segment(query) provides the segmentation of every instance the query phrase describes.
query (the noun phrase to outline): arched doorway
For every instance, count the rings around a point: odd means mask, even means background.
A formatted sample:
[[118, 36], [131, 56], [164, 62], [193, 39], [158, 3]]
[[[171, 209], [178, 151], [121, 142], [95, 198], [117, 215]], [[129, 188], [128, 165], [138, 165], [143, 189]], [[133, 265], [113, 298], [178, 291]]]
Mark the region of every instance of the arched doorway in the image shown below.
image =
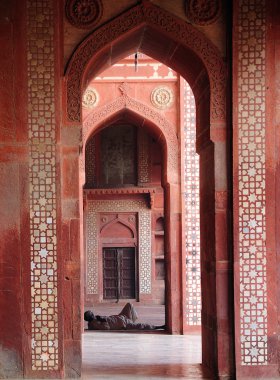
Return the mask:
[[[134, 225], [135, 231], [133, 244], [138, 254], [137, 283], [138, 292], [135, 299], [146, 304], [164, 304], [165, 299], [164, 280], [164, 229], [163, 225], [164, 215], [164, 190], [166, 186], [167, 170], [168, 163], [166, 153], [172, 150], [173, 154], [178, 154], [178, 145], [173, 126], [160, 114], [146, 105], [124, 94], [112, 102], [90, 113], [83, 122], [83, 158], [80, 170], [86, 170], [82, 181], [84, 185], [84, 204], [85, 224], [84, 229], [86, 236], [85, 248], [86, 252], [86, 267], [85, 302], [89, 306], [105, 299], [102, 293], [102, 267], [100, 255], [101, 246], [106, 243], [102, 238], [102, 230], [107, 224], [111, 225], [119, 219], [127, 219]], [[117, 230], [115, 235], [110, 237], [110, 246], [114, 246], [113, 242], [123, 245], [130, 243], [128, 237], [117, 236]], [[123, 164], [122, 148], [126, 153], [126, 158], [130, 163]], [[90, 231], [97, 231], [97, 217], [99, 220], [100, 232], [95, 232], [94, 237]], [[109, 146], [112, 151], [107, 159], [103, 157], [106, 153]], [[93, 277], [98, 280], [93, 288]], [[125, 165], [129, 171], [123, 173]], [[99, 159], [104, 164], [100, 168]], [[95, 275], [91, 273], [94, 266]], [[103, 218], [102, 212], [106, 213]]]
[[[170, 66], [188, 81], [195, 95], [197, 107], [197, 149], [200, 155], [200, 169], [202, 280], [202, 317], [203, 363], [217, 373], [227, 375], [232, 371], [233, 346], [232, 341], [232, 316], [230, 312], [229, 285], [230, 281], [231, 263], [227, 247], [227, 240], [229, 236], [228, 223], [227, 185], [226, 114], [226, 86], [224, 66], [217, 50], [203, 35], [188, 25], [151, 4], [144, 4], [135, 7], [91, 34], [77, 49], [70, 60], [66, 73], [66, 98], [67, 111], [65, 115], [65, 125], [76, 125], [81, 123], [81, 94], [89, 79], [120, 58], [136, 50], [141, 51]], [[181, 221], [179, 202], [179, 177], [178, 167], [171, 158], [173, 156], [166, 152], [166, 158], [171, 165], [167, 166], [166, 193], [166, 224], [167, 236], [166, 241], [167, 263], [167, 317], [169, 330], [174, 333], [182, 332], [182, 311], [181, 307], [182, 291], [182, 259], [180, 243], [181, 237], [173, 232], [180, 230], [171, 226], [180, 225]]]

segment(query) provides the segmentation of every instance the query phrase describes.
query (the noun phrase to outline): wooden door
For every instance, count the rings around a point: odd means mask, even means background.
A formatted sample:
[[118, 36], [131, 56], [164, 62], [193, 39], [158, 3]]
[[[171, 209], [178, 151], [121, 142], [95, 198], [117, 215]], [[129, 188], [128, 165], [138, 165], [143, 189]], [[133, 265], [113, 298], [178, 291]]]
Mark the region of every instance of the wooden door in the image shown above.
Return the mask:
[[103, 295], [104, 299], [118, 299], [118, 272], [117, 249], [113, 248], [104, 248], [103, 251]]
[[135, 298], [135, 248], [122, 248], [119, 255], [120, 259], [119, 273], [120, 283], [120, 298]]
[[121, 248], [103, 248], [103, 295], [104, 299], [134, 299], [136, 296], [136, 278], [135, 271], [136, 267], [135, 262], [135, 249], [132, 247], [125, 247]]

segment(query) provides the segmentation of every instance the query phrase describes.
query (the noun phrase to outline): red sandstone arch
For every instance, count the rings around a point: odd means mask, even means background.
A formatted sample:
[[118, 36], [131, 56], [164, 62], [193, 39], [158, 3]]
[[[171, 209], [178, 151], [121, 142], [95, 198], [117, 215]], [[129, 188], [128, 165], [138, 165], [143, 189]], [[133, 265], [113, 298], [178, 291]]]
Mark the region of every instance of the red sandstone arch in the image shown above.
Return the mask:
[[[83, 127], [82, 131], [83, 137], [83, 146], [85, 146], [90, 136], [97, 131], [100, 126], [105, 124], [109, 119], [112, 123], [112, 119], [117, 117], [127, 120], [136, 121], [138, 126], [145, 127], [150, 129], [156, 129], [156, 133], [166, 151], [165, 158], [167, 169], [167, 181], [176, 181], [178, 178], [175, 178], [179, 160], [178, 153], [178, 139], [175, 132], [175, 127], [171, 125], [169, 121], [158, 112], [147, 105], [140, 102], [126, 95], [122, 95], [115, 100], [107, 104], [92, 111], [86, 118], [83, 123]], [[84, 162], [81, 167], [85, 167]]]
[[[70, 59], [66, 72], [66, 85], [67, 117], [68, 121], [75, 122], [81, 121], [81, 90], [85, 88], [90, 78], [135, 50], [141, 51], [171, 67], [183, 76], [189, 83], [195, 94], [201, 85], [209, 79], [211, 91], [211, 117], [212, 121], [225, 119], [225, 96], [226, 76], [224, 64], [216, 47], [200, 32], [184, 21], [153, 5], [148, 1], [143, 4], [136, 6], [92, 33], [80, 44]], [[121, 44], [125, 47], [121, 50], [117, 47]], [[165, 40], [163, 45], [161, 40], [163, 35]], [[90, 65], [94, 60], [94, 66]]]
[[[65, 76], [66, 109], [64, 119], [66, 125], [74, 125], [81, 124], [81, 94], [91, 79], [99, 73], [122, 58], [135, 51], [140, 51], [165, 64], [175, 70], [189, 82], [196, 99], [197, 121], [197, 146], [200, 156], [201, 229], [202, 291], [203, 306], [202, 315], [203, 347], [203, 363], [213, 370], [214, 376], [230, 376], [233, 370], [233, 350], [231, 296], [229, 289], [231, 279], [230, 275], [232, 264], [228, 249], [228, 240], [229, 236], [227, 195], [228, 187], [226, 133], [226, 106], [227, 102], [226, 83], [226, 74], [224, 64], [216, 47], [201, 33], [191, 25], [146, 1], [136, 6], [99, 28], [91, 34], [79, 45], [69, 61]], [[172, 178], [166, 189], [166, 228], [168, 232], [166, 242], [168, 262], [167, 277], [168, 326], [171, 332], [182, 332], [182, 319], [183, 311], [182, 300], [184, 293], [182, 289], [184, 259], [181, 253], [180, 241], [182, 237], [175, 232], [180, 230], [181, 219], [180, 206], [178, 201], [181, 190], [178, 182]], [[180, 178], [178, 166], [176, 178]]]
[[104, 236], [106, 232], [110, 231], [112, 227], [113, 226], [119, 224], [130, 232], [132, 236], [129, 236], [130, 239], [134, 239], [137, 234], [133, 225], [131, 225], [124, 220], [118, 217], [119, 218], [114, 219], [110, 222], [103, 226], [100, 231], [100, 237], [103, 238], [108, 236]]

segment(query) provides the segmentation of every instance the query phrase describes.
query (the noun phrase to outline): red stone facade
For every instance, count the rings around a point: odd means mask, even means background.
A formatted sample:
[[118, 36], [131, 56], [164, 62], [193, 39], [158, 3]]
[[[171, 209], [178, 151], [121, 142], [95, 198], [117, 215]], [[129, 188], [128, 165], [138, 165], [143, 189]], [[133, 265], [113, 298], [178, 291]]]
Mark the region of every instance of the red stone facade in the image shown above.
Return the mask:
[[[164, 190], [162, 186], [165, 165], [162, 152], [164, 148], [149, 126], [140, 122], [140, 113], [152, 119], [154, 124], [166, 125], [166, 133], [180, 133], [179, 106], [180, 92], [179, 79], [176, 73], [167, 67], [143, 54], [138, 53], [137, 58], [132, 55], [106, 70], [90, 82], [83, 96], [83, 131], [84, 161], [81, 166], [81, 180], [85, 177], [84, 192], [84, 241], [86, 254], [85, 279], [85, 305], [90, 306], [99, 302], [112, 302], [114, 297], [106, 295], [105, 251], [110, 247], [133, 247], [134, 251], [134, 282], [133, 297], [123, 294], [119, 299], [133, 299], [144, 304], [165, 304], [164, 195]], [[123, 236], [124, 230], [120, 227], [128, 217], [126, 212], [135, 213], [132, 233], [133, 239]], [[110, 237], [104, 240], [102, 230], [110, 224]], [[128, 118], [126, 104], [133, 104], [133, 111]], [[174, 153], [178, 152], [178, 144], [174, 136]], [[115, 277], [115, 286], [126, 281], [121, 277], [119, 282]], [[116, 289], [111, 291], [116, 300], [119, 295]], [[114, 272], [119, 271], [115, 256]], [[97, 121], [99, 113], [103, 118]], [[174, 162], [170, 159], [170, 165], [174, 166]], [[132, 225], [128, 223], [127, 228], [131, 229]], [[107, 223], [101, 222], [105, 218]]]
[[[166, 270], [165, 276], [167, 325], [171, 334], [184, 332], [185, 268], [184, 243], [182, 238], [181, 173], [180, 168], [182, 145], [174, 120], [164, 117], [161, 109], [155, 110], [152, 104], [137, 100], [128, 88], [115, 89], [108, 104], [103, 103], [103, 96], [98, 99], [99, 111], [83, 120], [82, 101], [84, 92], [94, 77], [101, 76], [104, 71], [130, 54], [143, 53], [170, 67], [189, 82], [194, 95], [196, 104], [196, 145], [200, 160], [200, 204], [202, 323], [203, 364], [211, 369], [215, 378], [279, 378], [279, 201], [279, 62], [279, 23], [280, 17], [279, 2], [275, 0], [240, 0], [232, 2], [232, 10], [227, 1], [210, 1], [210, 13], [203, 8], [204, 2], [187, 2], [198, 6], [184, 7], [182, 1], [102, 2], [93, 0], [89, 19], [85, 18], [84, 8], [68, 9], [74, 2], [59, 2], [51, 0], [26, 0], [18, 2], [4, 1], [0, 4], [1, 50], [0, 63], [1, 161], [0, 332], [0, 377], [77, 377], [81, 371], [81, 321], [84, 281], [81, 271], [84, 263], [81, 213], [83, 193], [79, 169], [82, 165], [83, 144], [95, 128], [97, 133], [105, 122], [118, 123], [120, 117], [128, 123], [137, 123], [156, 138], [162, 149], [162, 172], [161, 185], [164, 190], [164, 211]], [[154, 199], [147, 193], [133, 195], [139, 211], [129, 209], [119, 216], [116, 210], [100, 210], [100, 217], [127, 227], [121, 232], [122, 238], [133, 243], [139, 236], [136, 226], [136, 213], [143, 212], [143, 199]], [[155, 234], [161, 231], [160, 211], [151, 218]], [[69, 23], [69, 14], [76, 15], [78, 21]], [[110, 229], [104, 236], [100, 230], [102, 239], [110, 239]], [[88, 95], [88, 100], [94, 102], [93, 93]], [[162, 99], [169, 95], [162, 93], [158, 97]], [[135, 222], [127, 221], [135, 216]]]

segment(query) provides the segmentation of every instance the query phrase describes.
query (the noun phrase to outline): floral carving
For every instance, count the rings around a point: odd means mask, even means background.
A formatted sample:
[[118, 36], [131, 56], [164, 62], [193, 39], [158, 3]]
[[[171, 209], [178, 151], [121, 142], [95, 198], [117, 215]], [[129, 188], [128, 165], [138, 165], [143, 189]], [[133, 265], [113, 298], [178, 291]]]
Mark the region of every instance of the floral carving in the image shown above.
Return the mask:
[[66, 16], [69, 22], [74, 26], [80, 28], [90, 28], [96, 25], [100, 19], [102, 15], [102, 4], [101, 0], [68, 0], [66, 4], [65, 10]]
[[221, 0], [186, 0], [186, 16], [189, 21], [198, 25], [206, 25], [215, 22], [220, 15], [221, 11]]
[[67, 112], [69, 120], [75, 122], [81, 121], [81, 99], [82, 82], [85, 71], [88, 64], [101, 49], [109, 45], [120, 36], [130, 32], [134, 29], [142, 25], [152, 26], [174, 41], [191, 50], [199, 57], [204, 64], [209, 77], [211, 89], [211, 117], [212, 121], [219, 120], [225, 120], [225, 99], [226, 73], [224, 64], [216, 47], [200, 32], [191, 25], [161, 9], [150, 3], [144, 4], [136, 6], [94, 32], [85, 40], [81, 43], [76, 51], [73, 55], [69, 64], [66, 75], [67, 95]]
[[159, 86], [161, 87], [157, 87], [152, 91], [151, 96], [151, 101], [152, 103], [156, 108], [163, 109], [170, 107], [173, 102], [173, 98], [174, 98], [172, 90], [168, 87], [164, 86]]
[[96, 106], [99, 100], [99, 95], [97, 91], [93, 88], [88, 88], [85, 92], [83, 96], [83, 98], [82, 103], [84, 107], [88, 108], [92, 108]]
[[129, 95], [129, 90], [130, 92], [131, 88], [127, 82], [123, 82], [119, 87], [120, 92], [124, 95]]

